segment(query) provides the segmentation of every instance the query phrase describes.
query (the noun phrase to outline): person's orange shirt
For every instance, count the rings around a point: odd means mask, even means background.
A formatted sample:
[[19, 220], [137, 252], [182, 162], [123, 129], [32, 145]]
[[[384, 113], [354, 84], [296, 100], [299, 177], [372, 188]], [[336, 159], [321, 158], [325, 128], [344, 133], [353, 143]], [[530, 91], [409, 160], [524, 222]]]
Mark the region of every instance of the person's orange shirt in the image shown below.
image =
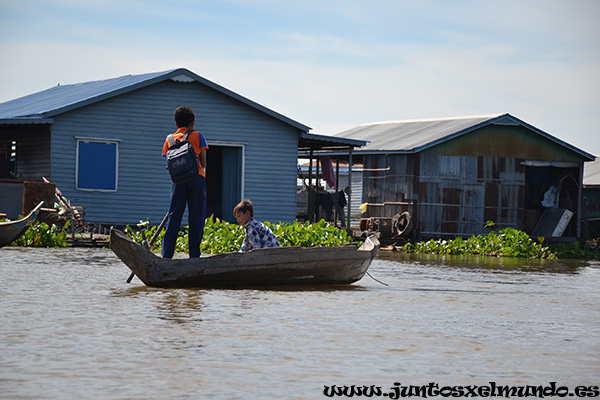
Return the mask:
[[[209, 148], [205, 139], [203, 135], [196, 131], [192, 131], [188, 136], [188, 140], [194, 149], [198, 158], [202, 149], [207, 150]], [[181, 141], [189, 128], [179, 128], [173, 135], [174, 141]], [[162, 153], [165, 157], [170, 145], [170, 143], [167, 137], [164, 144]], [[199, 165], [199, 175], [205, 177], [205, 172], [200, 162]]]

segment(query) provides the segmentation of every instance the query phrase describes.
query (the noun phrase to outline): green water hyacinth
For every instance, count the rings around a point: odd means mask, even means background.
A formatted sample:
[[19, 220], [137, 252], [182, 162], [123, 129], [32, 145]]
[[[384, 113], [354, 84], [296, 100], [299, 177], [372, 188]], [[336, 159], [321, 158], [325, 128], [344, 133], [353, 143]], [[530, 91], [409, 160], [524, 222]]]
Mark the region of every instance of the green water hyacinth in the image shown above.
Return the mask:
[[[229, 252], [235, 252], [239, 250], [242, 244], [244, 237], [244, 231], [242, 226], [238, 224], [234, 224], [223, 221], [218, 218], [214, 218], [211, 216], [205, 220], [205, 226], [203, 238], [201, 245], [201, 252], [205, 254], [219, 254]], [[186, 236], [186, 247], [187, 245], [187, 234]], [[187, 252], [187, 247], [185, 251]]]
[[[274, 224], [267, 221], [264, 222], [274, 233], [282, 246], [295, 246], [308, 247], [321, 246], [326, 247], [339, 246], [354, 242], [345, 229], [340, 229], [323, 220], [316, 223], [307, 222], [303, 223], [298, 222]], [[229, 252], [237, 252], [241, 247], [245, 234], [242, 226], [238, 224], [233, 224], [212, 216], [206, 219], [201, 251], [204, 254], [219, 254]], [[141, 229], [146, 229], [145, 236], [149, 241], [156, 231], [156, 226], [150, 227], [148, 221], [138, 223], [136, 230], [129, 226], [125, 227], [125, 233], [136, 242], [142, 243]], [[187, 226], [179, 234], [176, 244], [176, 252], [188, 252], [187, 235]], [[152, 251], [159, 252], [164, 234], [163, 230], [152, 247]]]
[[551, 246], [552, 251], [560, 258], [579, 259], [587, 259], [600, 260], [600, 248], [599, 243], [597, 239], [594, 244], [589, 244], [581, 242], [567, 243], [558, 243]]
[[320, 246], [324, 247], [341, 246], [346, 244], [353, 243], [353, 239], [350, 237], [345, 229], [340, 229], [321, 219], [319, 222], [312, 224], [309, 221], [302, 223], [295, 221], [294, 223], [268, 224], [278, 238], [282, 246], [294, 246], [309, 247]]
[[49, 225], [45, 222], [35, 221], [23, 235], [13, 243], [13, 245], [25, 247], [48, 247], [58, 248], [70, 246], [66, 241], [67, 237], [68, 221], [63, 229], [59, 230], [58, 226], [54, 225]]
[[[548, 247], [543, 246], [543, 238], [540, 238], [540, 244], [531, 239], [527, 233], [513, 228], [503, 228], [497, 233], [493, 231], [486, 235], [472, 236], [468, 239], [464, 239], [459, 237], [452, 240], [430, 240], [425, 242], [409, 243], [403, 246], [402, 250], [408, 253], [412, 253], [450, 255], [478, 255], [504, 257], [516, 257], [533, 258], [556, 259], [556, 254]], [[493, 222], [488, 222], [487, 227], [493, 226]]]

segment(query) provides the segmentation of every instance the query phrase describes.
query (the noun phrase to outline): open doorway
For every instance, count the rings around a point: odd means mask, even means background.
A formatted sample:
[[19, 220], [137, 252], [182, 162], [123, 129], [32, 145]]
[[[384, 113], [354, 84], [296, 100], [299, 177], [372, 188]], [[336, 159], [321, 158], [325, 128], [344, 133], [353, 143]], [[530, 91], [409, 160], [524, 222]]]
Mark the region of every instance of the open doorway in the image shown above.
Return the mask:
[[9, 140], [0, 142], [0, 179], [16, 179], [16, 154], [17, 142], [13, 140]]
[[551, 163], [532, 162], [526, 163], [525, 176], [525, 232], [531, 234], [538, 223], [544, 211], [550, 208], [565, 209], [575, 214], [571, 220], [563, 236], [578, 237], [577, 224], [579, 209], [579, 194], [580, 190], [578, 182], [579, 172], [579, 167], [567, 164], [559, 166]]
[[207, 217], [212, 216], [228, 222], [235, 223], [232, 212], [235, 205], [241, 201], [243, 195], [244, 153], [244, 149], [243, 145], [231, 144], [233, 145], [213, 144], [209, 143], [209, 149], [207, 152], [207, 166], [206, 170], [207, 192]]

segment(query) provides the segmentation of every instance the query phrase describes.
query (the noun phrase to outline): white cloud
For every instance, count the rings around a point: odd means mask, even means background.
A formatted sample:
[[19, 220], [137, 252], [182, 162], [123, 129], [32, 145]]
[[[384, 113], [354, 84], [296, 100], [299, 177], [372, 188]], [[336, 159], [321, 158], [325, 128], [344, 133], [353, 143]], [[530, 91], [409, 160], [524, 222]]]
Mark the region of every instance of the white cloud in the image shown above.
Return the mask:
[[[600, 32], [592, 18], [600, 11], [599, 2], [576, 1], [572, 3], [550, 1], [502, 2], [459, 1], [455, 2], [351, 1], [307, 1], [291, 10], [276, 2], [258, 0], [252, 3], [236, 2], [229, 13], [215, 8], [193, 6], [195, 2], [153, 2], [126, 26], [114, 22], [90, 19], [64, 25], [71, 17], [64, 15], [58, 33], [40, 25], [48, 34], [25, 35], [19, 40], [0, 39], [0, 101], [6, 101], [56, 85], [185, 67], [206, 78], [311, 127], [318, 133], [332, 134], [363, 123], [384, 120], [440, 117], [508, 112], [588, 152], [600, 153], [597, 130], [600, 99]], [[140, 2], [116, 2], [114, 7], [127, 17], [141, 7]], [[181, 9], [191, 10], [181, 16], [185, 21], [183, 31], [168, 28]], [[247, 18], [256, 18], [237, 30], [247, 12], [254, 12]], [[99, 2], [92, 4], [99, 13], [104, 12]], [[67, 0], [57, 4], [71, 5]], [[59, 26], [47, 20], [52, 28]], [[38, 6], [43, 3], [27, 0]]]

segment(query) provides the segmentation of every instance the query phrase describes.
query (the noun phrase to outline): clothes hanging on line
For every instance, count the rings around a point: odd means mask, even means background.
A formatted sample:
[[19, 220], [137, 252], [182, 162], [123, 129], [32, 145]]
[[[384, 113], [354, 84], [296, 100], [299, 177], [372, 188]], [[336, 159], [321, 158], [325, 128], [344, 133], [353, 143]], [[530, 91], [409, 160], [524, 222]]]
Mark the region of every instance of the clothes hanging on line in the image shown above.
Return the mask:
[[325, 182], [331, 187], [337, 190], [336, 183], [335, 174], [334, 170], [330, 156], [318, 156], [318, 160], [320, 161], [322, 173], [322, 177]]

